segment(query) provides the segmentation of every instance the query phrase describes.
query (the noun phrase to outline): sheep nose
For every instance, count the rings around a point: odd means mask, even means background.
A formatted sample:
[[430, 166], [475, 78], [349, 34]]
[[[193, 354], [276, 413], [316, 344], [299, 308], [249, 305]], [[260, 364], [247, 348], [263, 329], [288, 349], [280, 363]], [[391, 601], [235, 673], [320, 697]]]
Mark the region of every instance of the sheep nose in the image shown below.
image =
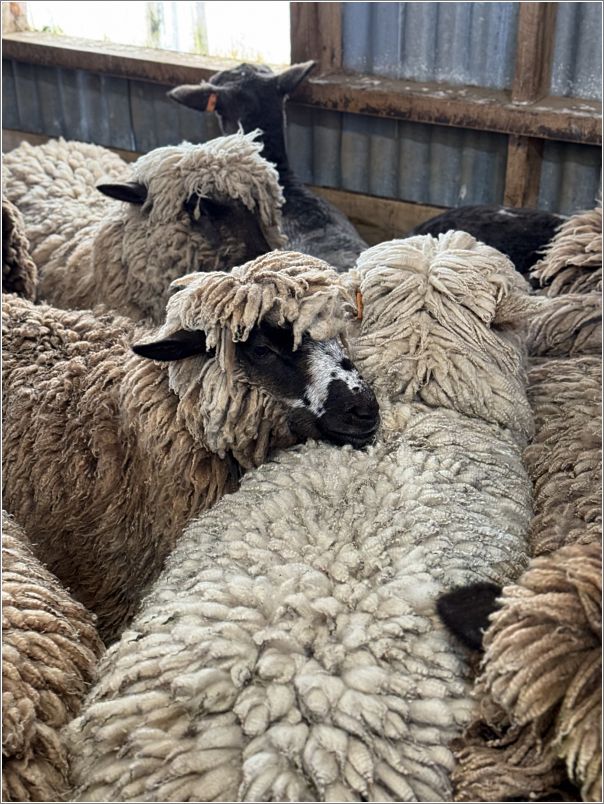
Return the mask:
[[360, 422], [371, 422], [375, 421], [379, 413], [379, 407], [376, 399], [372, 392], [368, 389], [364, 389], [358, 393], [354, 399], [344, 407], [344, 412]]

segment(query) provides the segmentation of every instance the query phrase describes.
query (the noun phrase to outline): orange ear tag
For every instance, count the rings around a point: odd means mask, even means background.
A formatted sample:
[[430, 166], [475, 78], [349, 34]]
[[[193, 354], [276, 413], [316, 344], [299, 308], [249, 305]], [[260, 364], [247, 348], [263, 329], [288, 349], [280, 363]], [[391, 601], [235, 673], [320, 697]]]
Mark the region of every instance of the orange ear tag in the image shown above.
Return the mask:
[[359, 289], [356, 292], [357, 318], [358, 320], [362, 320], [363, 316], [363, 299], [362, 294]]
[[215, 111], [217, 101], [217, 97], [218, 97], [216, 93], [211, 93], [208, 98], [206, 109], [207, 112], [211, 112]]

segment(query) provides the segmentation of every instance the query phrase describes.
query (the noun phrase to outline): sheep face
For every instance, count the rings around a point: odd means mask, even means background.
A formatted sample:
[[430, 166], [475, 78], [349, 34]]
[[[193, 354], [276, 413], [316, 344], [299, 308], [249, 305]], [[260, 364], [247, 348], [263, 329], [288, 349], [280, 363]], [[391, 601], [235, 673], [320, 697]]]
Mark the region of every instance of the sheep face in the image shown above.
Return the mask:
[[[378, 404], [372, 390], [362, 378], [337, 338], [317, 342], [305, 334], [298, 349], [294, 349], [294, 336], [291, 326], [277, 327], [263, 323], [252, 329], [247, 339], [234, 344], [234, 363], [230, 373], [239, 385], [235, 396], [241, 395], [243, 388], [247, 386], [259, 409], [272, 409], [284, 422], [298, 442], [311, 437], [341, 445], [350, 444], [359, 449], [373, 440], [379, 424]], [[132, 349], [140, 356], [156, 360], [173, 362], [196, 357], [195, 366], [207, 378], [217, 366], [216, 349], [207, 349], [205, 333], [201, 331], [179, 330], [166, 338], [150, 343], [135, 345]], [[171, 383], [181, 396], [190, 384], [190, 366], [175, 367], [171, 373]]]
[[280, 207], [283, 201], [275, 170], [258, 155], [259, 145], [250, 136], [236, 135], [196, 146], [186, 143], [176, 147], [159, 148], [140, 158], [134, 166], [131, 181], [97, 186], [102, 193], [127, 204], [127, 208], [102, 226], [95, 240], [95, 270], [98, 283], [102, 282], [108, 254], [119, 263], [120, 287], [115, 290], [123, 297], [123, 281], [129, 286], [128, 296], [137, 307], [129, 313], [134, 317], [162, 321], [171, 281], [187, 273], [226, 270], [283, 245], [280, 227]]

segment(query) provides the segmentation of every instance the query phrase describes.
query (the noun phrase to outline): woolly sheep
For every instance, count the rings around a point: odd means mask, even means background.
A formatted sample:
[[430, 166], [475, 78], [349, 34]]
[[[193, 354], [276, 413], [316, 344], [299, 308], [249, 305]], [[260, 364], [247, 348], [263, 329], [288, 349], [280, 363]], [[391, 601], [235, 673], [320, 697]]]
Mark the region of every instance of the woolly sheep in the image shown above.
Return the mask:
[[534, 296], [528, 317], [527, 328], [527, 347], [530, 356], [534, 358], [573, 357], [590, 354], [595, 355], [601, 354], [602, 344], [601, 293], [595, 291], [587, 293], [570, 293], [555, 297]]
[[25, 236], [23, 220], [17, 208], [3, 196], [2, 201], [2, 286], [3, 292], [12, 292], [31, 300], [35, 300], [37, 283], [37, 270], [29, 252], [29, 245]]
[[[375, 397], [345, 354], [338, 337], [353, 311], [337, 274], [322, 261], [292, 252], [274, 252], [225, 274], [219, 272], [184, 276], [168, 305], [166, 322], [155, 336], [127, 319], [94, 316], [88, 312], [67, 312], [8, 298], [4, 302], [4, 423], [5, 505], [28, 529], [41, 557], [78, 599], [98, 615], [101, 635], [110, 640], [134, 610], [142, 591], [155, 577], [189, 516], [214, 504], [223, 494], [236, 488], [242, 472], [265, 461], [272, 450], [312, 436], [361, 447], [373, 438], [379, 421]], [[130, 344], [140, 341], [133, 349], [150, 360], [130, 353]], [[29, 490], [35, 488], [35, 506]]]
[[291, 66], [276, 76], [266, 65], [241, 64], [234, 68], [219, 72], [197, 85], [182, 85], [167, 93], [176, 102], [203, 112], [216, 111], [222, 132], [233, 133], [241, 126], [246, 132], [259, 128], [263, 131], [264, 157], [276, 166], [285, 199], [283, 210], [283, 226], [291, 248], [324, 259], [340, 271], [347, 271], [352, 268], [358, 255], [367, 248], [367, 244], [342, 212], [329, 202], [317, 196], [305, 187], [290, 167], [286, 149], [285, 126], [285, 100], [307, 76], [316, 63], [311, 61]]
[[[75, 186], [66, 179], [64, 196], [56, 190], [49, 198], [38, 198], [38, 206], [23, 207], [28, 235], [32, 241], [33, 255], [40, 272], [39, 298], [65, 309], [92, 307], [100, 301], [113, 310], [137, 320], [148, 318], [157, 323], [161, 323], [172, 280], [191, 272], [227, 269], [283, 245], [279, 208], [283, 201], [275, 170], [258, 154], [262, 146], [253, 140], [257, 133], [218, 138], [203, 145], [184, 144], [159, 148], [143, 156], [130, 166], [128, 181], [110, 181], [98, 185], [98, 189], [122, 203], [89, 204], [89, 193], [76, 203], [65, 204]], [[18, 203], [29, 194], [31, 185], [61, 170], [63, 163], [79, 152], [82, 143], [61, 142], [20, 153], [21, 146], [10, 153], [6, 166], [8, 195]], [[77, 227], [74, 231], [73, 206], [77, 206]], [[88, 175], [83, 184], [90, 190]]]
[[530, 800], [548, 797], [564, 785], [567, 777], [579, 787], [582, 801], [601, 801], [601, 667], [601, 613], [602, 575], [601, 544], [568, 544], [549, 555], [533, 559], [528, 570], [517, 583], [504, 589], [500, 604], [485, 635], [486, 652], [483, 673], [476, 687], [482, 719], [473, 724], [458, 755], [460, 763], [455, 771], [456, 801]]
[[3, 754], [2, 801], [62, 801], [68, 790], [68, 767], [64, 744], [60, 736], [61, 729], [78, 711], [87, 689], [94, 679], [96, 664], [103, 649], [91, 615], [64, 590], [53, 575], [34, 557], [26, 535], [20, 526], [3, 512], [2, 517], [2, 748]]
[[531, 283], [536, 287], [540, 285], [538, 277], [529, 277], [529, 271], [537, 260], [541, 251], [547, 246], [560, 226], [566, 219], [560, 215], [537, 209], [478, 205], [450, 209], [416, 226], [407, 236], [430, 234], [434, 236], [449, 230], [465, 230], [479, 240], [507, 254], [519, 272], [531, 279]]
[[544, 257], [531, 268], [531, 281], [536, 282], [541, 286], [547, 285], [543, 293], [549, 296], [556, 296], [567, 293], [583, 293], [591, 291], [601, 291], [602, 265], [602, 208], [600, 199], [597, 206], [592, 210], [578, 213], [570, 217], [560, 228], [545, 251]]
[[531, 509], [529, 484], [519, 456], [533, 425], [523, 383], [523, 334], [507, 323], [516, 302], [526, 294], [526, 284], [505, 257], [463, 233], [449, 233], [437, 239], [422, 237], [382, 244], [362, 254], [354, 277], [363, 299], [363, 318], [353, 352], [379, 395], [383, 422], [379, 442], [362, 452], [311, 443], [287, 451], [244, 478], [241, 489], [188, 526], [130, 629], [106, 656], [99, 681], [79, 717], [68, 730], [76, 800], [164, 801], [253, 800], [447, 800], [453, 763], [448, 744], [470, 717], [467, 658], [437, 622], [433, 601], [443, 587], [476, 578], [498, 583], [516, 578], [522, 568]]

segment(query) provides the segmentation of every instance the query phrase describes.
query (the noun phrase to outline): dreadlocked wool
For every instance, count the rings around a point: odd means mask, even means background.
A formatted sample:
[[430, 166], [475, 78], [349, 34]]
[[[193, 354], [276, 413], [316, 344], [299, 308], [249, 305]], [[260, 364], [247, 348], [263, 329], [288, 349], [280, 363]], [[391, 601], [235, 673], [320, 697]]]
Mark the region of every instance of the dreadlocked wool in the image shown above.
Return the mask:
[[458, 755], [459, 764], [455, 771], [456, 801], [501, 801], [512, 798], [527, 800], [552, 793], [567, 777], [579, 788], [584, 801], [602, 801], [601, 766], [601, 579], [602, 575], [601, 544], [570, 544], [548, 555], [533, 559], [528, 570], [517, 583], [504, 589], [500, 608], [491, 618], [491, 624], [485, 635], [484, 669], [476, 688], [480, 701], [480, 720], [472, 726], [465, 738], [465, 745]]
[[61, 728], [78, 713], [85, 692], [95, 677], [96, 663], [103, 649], [94, 626], [93, 617], [63, 589], [57, 580], [34, 556], [24, 531], [3, 512], [2, 517], [2, 748], [3, 756], [2, 801], [62, 801], [68, 791], [68, 766], [65, 748], [60, 736]]
[[[186, 273], [226, 269], [280, 246], [285, 242], [280, 229], [280, 210], [283, 200], [275, 169], [259, 155], [262, 145], [254, 140], [258, 132], [220, 137], [202, 145], [183, 144], [155, 149], [129, 166], [110, 163], [109, 167], [119, 168], [119, 176], [146, 188], [146, 200], [142, 204], [111, 201], [95, 190], [100, 199], [91, 203], [92, 183], [105, 168], [105, 158], [91, 162], [93, 175], [84, 174], [82, 192], [73, 199], [74, 191], [80, 189], [79, 161], [86, 158], [90, 146], [81, 143], [60, 141], [34, 147], [22, 145], [7, 156], [5, 186], [10, 198], [20, 204], [22, 199], [29, 199], [22, 208], [40, 277], [39, 297], [56, 306], [69, 309], [93, 307], [97, 302], [136, 320], [162, 321], [171, 282]], [[218, 224], [218, 233], [205, 227], [201, 212], [193, 213], [184, 206], [194, 196], [221, 202], [240, 201], [254, 216], [262, 236], [262, 245], [251, 244], [248, 233], [229, 225], [228, 215]], [[53, 176], [53, 191], [49, 196], [29, 191], [37, 175], [43, 188]], [[54, 182], [54, 175], [63, 171], [78, 178], [78, 182]]]
[[545, 251], [545, 256], [531, 268], [531, 277], [542, 285], [548, 285], [543, 291], [547, 296], [555, 296], [568, 293], [585, 293], [591, 291], [601, 291], [602, 269], [602, 210], [601, 199], [595, 209], [573, 215], [561, 226]]
[[528, 318], [527, 348], [532, 357], [572, 357], [589, 354], [600, 355], [602, 346], [601, 305], [601, 295], [598, 291], [587, 293], [570, 293], [551, 298], [540, 296], [532, 297], [534, 307]]
[[[181, 329], [202, 330], [214, 351], [194, 359], [162, 363], [132, 355], [130, 345], [151, 332], [123, 317], [59, 310], [5, 295], [3, 320], [4, 506], [23, 523], [37, 546], [38, 555], [73, 593], [99, 617], [99, 630], [105, 639], [114, 638], [135, 608], [144, 587], [155, 579], [166, 556], [190, 516], [214, 504], [225, 492], [236, 489], [241, 470], [262, 464], [272, 449], [296, 443], [283, 404], [259, 386], [250, 384], [233, 358], [234, 340], [245, 339], [254, 323], [292, 324], [297, 340], [304, 329], [314, 340], [337, 336], [354, 310], [336, 273], [322, 261], [296, 253], [274, 252], [227, 273], [188, 276], [168, 305], [166, 322], [159, 334], [166, 336]], [[31, 487], [36, 491], [36, 505], [31, 502]]]
[[36, 295], [37, 279], [37, 270], [29, 252], [29, 245], [24, 233], [24, 226], [22, 217], [16, 207], [3, 196], [2, 201], [2, 288], [3, 292], [15, 293], [33, 301]]
[[530, 487], [520, 454], [533, 429], [524, 387], [524, 333], [512, 325], [514, 305], [523, 303], [527, 285], [507, 258], [463, 232], [448, 232], [437, 239], [427, 236], [381, 244], [365, 252], [349, 281], [362, 295], [365, 310], [352, 344], [355, 359], [379, 394], [383, 425], [377, 443], [363, 451], [311, 442], [287, 451], [244, 477], [240, 490], [188, 525], [131, 627], [106, 654], [99, 680], [81, 714], [66, 731], [71, 757], [75, 800], [158, 801], [266, 800], [270, 801], [443, 800], [450, 798], [453, 757], [448, 745], [472, 716], [467, 656], [440, 624], [434, 604], [441, 591], [473, 580], [509, 583], [525, 568], [527, 535], [531, 514]]

